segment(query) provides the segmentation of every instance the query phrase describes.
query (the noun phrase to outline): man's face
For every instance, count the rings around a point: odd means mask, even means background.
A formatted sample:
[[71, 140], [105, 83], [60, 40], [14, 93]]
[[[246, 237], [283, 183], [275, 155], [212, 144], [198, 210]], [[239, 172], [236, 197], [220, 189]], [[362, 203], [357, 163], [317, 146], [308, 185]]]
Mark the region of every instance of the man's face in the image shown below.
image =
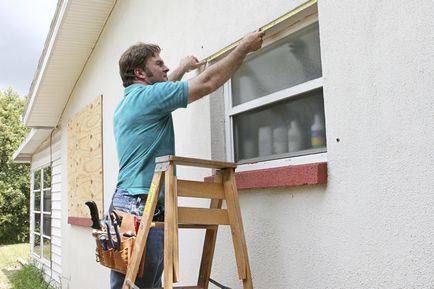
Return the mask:
[[156, 55], [147, 59], [145, 72], [148, 84], [153, 84], [159, 82], [163, 82], [168, 81], [168, 77], [167, 74], [169, 70], [169, 68], [165, 65], [163, 60], [162, 59], [159, 55], [160, 54], [154, 54]]

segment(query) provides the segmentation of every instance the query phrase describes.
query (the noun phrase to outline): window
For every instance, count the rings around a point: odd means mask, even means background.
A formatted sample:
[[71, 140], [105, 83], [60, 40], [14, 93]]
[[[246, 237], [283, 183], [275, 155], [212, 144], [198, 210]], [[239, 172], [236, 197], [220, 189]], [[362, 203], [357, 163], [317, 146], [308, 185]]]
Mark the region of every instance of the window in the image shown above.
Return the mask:
[[227, 104], [226, 114], [228, 138], [231, 142], [229, 146], [232, 150], [233, 160], [241, 164], [326, 152], [324, 104], [322, 85], [322, 75], [319, 36], [319, 26], [317, 20], [298, 27], [289, 32], [281, 33], [278, 39], [265, 45], [262, 49], [248, 56], [242, 65], [226, 86]]
[[32, 188], [31, 192], [32, 202], [32, 221], [33, 226], [31, 231], [32, 235], [31, 242], [31, 250], [34, 256], [40, 259], [49, 261], [51, 258], [51, 167], [45, 167], [45, 168], [34, 170], [32, 176]]

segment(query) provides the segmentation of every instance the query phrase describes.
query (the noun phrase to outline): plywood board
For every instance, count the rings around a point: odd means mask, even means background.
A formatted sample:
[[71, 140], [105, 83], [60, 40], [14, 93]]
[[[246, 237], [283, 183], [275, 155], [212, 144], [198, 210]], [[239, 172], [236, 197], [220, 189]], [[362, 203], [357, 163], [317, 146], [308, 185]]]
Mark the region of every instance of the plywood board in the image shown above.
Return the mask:
[[103, 99], [102, 95], [75, 115], [68, 123], [68, 205], [68, 217], [90, 218], [89, 209], [85, 205], [85, 201], [94, 200], [98, 207], [100, 216], [102, 216], [103, 208], [103, 132], [102, 103]]

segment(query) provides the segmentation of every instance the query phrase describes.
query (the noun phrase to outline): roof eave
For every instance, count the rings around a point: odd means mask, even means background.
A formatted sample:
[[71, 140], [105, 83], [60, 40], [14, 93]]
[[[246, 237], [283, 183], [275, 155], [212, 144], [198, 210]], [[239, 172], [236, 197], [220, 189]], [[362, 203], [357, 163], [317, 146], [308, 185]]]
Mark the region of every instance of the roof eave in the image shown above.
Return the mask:
[[94, 49], [116, 3], [116, 0], [95, 1], [81, 0], [59, 0], [55, 14], [44, 47], [29, 93], [29, 98], [23, 114], [23, 124], [28, 127], [39, 127], [44, 126], [55, 127], [60, 120], [65, 107]]
[[55, 12], [51, 23], [49, 32], [45, 41], [44, 48], [39, 60], [37, 69], [29, 91], [29, 98], [26, 104], [23, 115], [23, 122], [26, 127], [34, 127], [29, 121], [34, 105], [35, 99], [37, 98], [39, 86], [44, 75], [45, 69], [50, 58], [59, 29], [69, 1], [67, 0], [58, 0], [57, 7]]
[[51, 128], [42, 128], [40, 129], [32, 129], [25, 139], [20, 145], [13, 155], [12, 160], [17, 163], [28, 163], [32, 161], [32, 157], [34, 153], [40, 146], [50, 135], [53, 129]]

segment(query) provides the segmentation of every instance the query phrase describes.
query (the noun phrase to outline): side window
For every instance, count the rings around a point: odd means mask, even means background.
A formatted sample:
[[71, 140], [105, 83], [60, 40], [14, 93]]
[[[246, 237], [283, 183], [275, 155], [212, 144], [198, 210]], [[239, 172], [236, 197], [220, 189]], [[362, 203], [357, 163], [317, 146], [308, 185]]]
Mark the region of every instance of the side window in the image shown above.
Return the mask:
[[32, 230], [32, 239], [31, 250], [35, 258], [43, 260], [44, 259], [49, 261], [51, 258], [51, 167], [43, 167], [45, 168], [34, 170], [32, 173], [32, 184], [33, 182], [32, 191], [32, 221], [33, 225]]
[[279, 39], [266, 45], [260, 50], [248, 56], [242, 66], [233, 76], [227, 88], [227, 99], [226, 119], [229, 124], [228, 135], [231, 142], [234, 162], [246, 163], [278, 159], [310, 154], [326, 152], [324, 104], [322, 85], [322, 76], [318, 21], [298, 28], [288, 34], [283, 32]]

